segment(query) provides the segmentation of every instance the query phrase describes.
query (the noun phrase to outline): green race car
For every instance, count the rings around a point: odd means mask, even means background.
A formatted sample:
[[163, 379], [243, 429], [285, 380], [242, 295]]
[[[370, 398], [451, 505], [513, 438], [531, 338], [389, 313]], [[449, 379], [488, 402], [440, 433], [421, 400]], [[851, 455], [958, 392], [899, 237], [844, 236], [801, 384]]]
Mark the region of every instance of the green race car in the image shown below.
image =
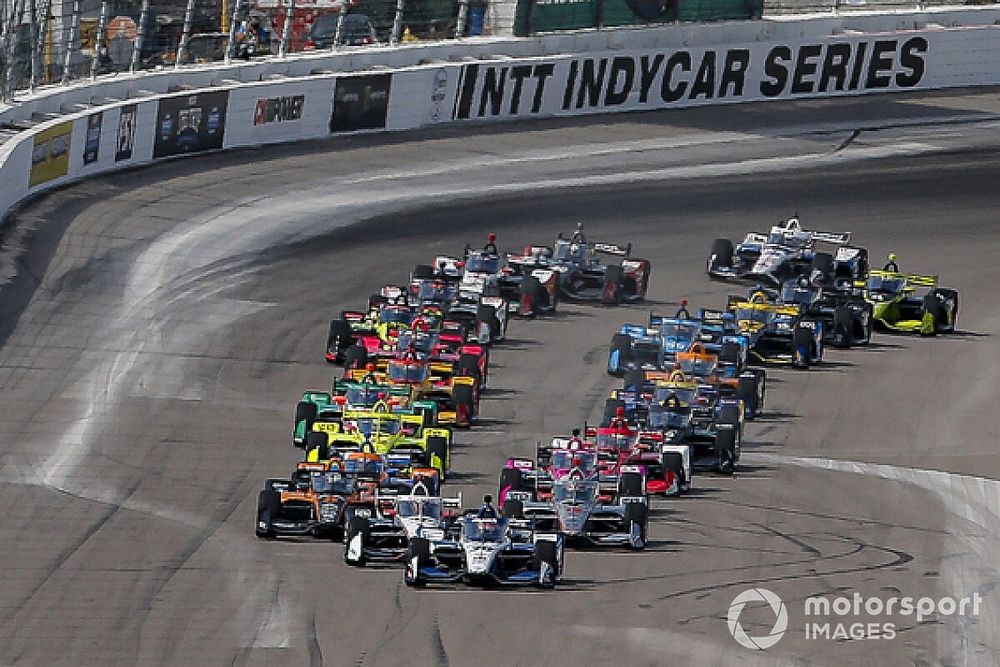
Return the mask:
[[873, 305], [873, 319], [877, 327], [884, 330], [905, 333], [917, 333], [926, 336], [955, 332], [959, 302], [958, 290], [939, 287], [938, 276], [905, 273], [881, 270], [871, 270], [864, 286], [864, 299]]

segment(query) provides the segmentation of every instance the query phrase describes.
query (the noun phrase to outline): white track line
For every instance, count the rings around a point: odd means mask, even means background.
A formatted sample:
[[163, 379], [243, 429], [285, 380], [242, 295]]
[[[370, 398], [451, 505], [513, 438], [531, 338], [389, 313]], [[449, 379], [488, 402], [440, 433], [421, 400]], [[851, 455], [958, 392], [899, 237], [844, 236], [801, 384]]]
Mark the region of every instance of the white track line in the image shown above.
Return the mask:
[[[996, 658], [989, 651], [990, 643], [1000, 636], [1000, 595], [994, 589], [1000, 581], [1000, 562], [996, 556], [1000, 547], [997, 529], [1000, 524], [1000, 481], [992, 479], [937, 470], [929, 470], [881, 464], [821, 458], [791, 456], [754, 452], [741, 457], [748, 462], [801, 467], [863, 475], [908, 484], [933, 494], [949, 513], [946, 528], [950, 535], [941, 564], [942, 589], [940, 595], [959, 597], [968, 596], [977, 591], [985, 601], [978, 619], [939, 624], [938, 653], [940, 657], [960, 656], [958, 664], [987, 664]], [[981, 529], [971, 532], [969, 524]]]

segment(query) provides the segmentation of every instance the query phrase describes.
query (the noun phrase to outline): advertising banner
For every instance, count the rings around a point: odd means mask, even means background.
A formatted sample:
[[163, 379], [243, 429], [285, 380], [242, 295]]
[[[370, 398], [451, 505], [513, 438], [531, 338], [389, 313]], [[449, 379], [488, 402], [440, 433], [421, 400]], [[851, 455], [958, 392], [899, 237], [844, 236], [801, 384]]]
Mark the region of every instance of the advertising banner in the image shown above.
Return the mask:
[[158, 158], [222, 148], [224, 135], [229, 91], [219, 91], [177, 96], [159, 100], [154, 148], [154, 158]]
[[384, 129], [386, 125], [392, 75], [388, 74], [366, 75], [341, 77], [336, 80], [332, 115], [330, 122], [330, 131], [334, 133], [367, 130]]
[[813, 41], [667, 49], [609, 55], [582, 56], [495, 63], [470, 64], [462, 66], [452, 118], [457, 120], [562, 115], [684, 107], [702, 104], [858, 94], [868, 92], [886, 92], [921, 88], [932, 61], [938, 37], [947, 33], [915, 34], [820, 38]]
[[132, 159], [133, 153], [137, 122], [137, 105], [132, 104], [121, 107], [120, 111], [117, 134], [116, 145], [115, 161], [119, 162]]
[[306, 95], [295, 95], [269, 98], [262, 98], [257, 100], [254, 112], [253, 121], [253, 126], [301, 120]]
[[69, 166], [69, 154], [72, 136], [73, 122], [69, 121], [42, 131], [34, 136], [33, 142], [32, 165], [29, 176], [29, 187], [33, 187], [63, 176], [67, 175]]
[[87, 127], [87, 131], [83, 159], [84, 166], [95, 162], [99, 159], [99, 151], [102, 132], [103, 120], [103, 112], [97, 112], [88, 116]]

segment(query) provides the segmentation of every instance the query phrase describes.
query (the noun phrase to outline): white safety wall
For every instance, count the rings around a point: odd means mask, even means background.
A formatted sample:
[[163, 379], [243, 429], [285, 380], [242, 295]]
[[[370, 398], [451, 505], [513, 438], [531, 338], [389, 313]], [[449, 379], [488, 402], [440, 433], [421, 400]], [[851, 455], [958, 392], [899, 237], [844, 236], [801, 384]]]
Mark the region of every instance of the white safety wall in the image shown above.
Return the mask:
[[91, 175], [206, 151], [339, 136], [359, 132], [402, 131], [439, 124], [489, 122], [512, 119], [688, 107], [696, 105], [866, 94], [951, 87], [1000, 84], [1000, 27], [983, 26], [829, 36], [714, 46], [650, 48], [639, 50], [437, 64], [360, 74], [328, 74], [191, 91], [103, 107], [41, 125], [0, 146], [0, 214], [7, 211], [28, 195]]

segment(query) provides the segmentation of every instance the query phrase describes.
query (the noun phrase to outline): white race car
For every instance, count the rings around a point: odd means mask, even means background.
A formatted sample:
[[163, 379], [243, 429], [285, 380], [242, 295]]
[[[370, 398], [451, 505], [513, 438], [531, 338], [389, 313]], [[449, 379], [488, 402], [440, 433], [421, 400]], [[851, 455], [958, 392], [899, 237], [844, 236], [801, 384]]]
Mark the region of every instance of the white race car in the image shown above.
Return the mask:
[[556, 533], [544, 533], [534, 530], [527, 521], [510, 519], [498, 516], [496, 509], [488, 501], [481, 510], [468, 512], [453, 530], [441, 530], [436, 534], [427, 531], [409, 541], [404, 581], [408, 586], [417, 587], [432, 583], [463, 583], [475, 585], [529, 585], [551, 590], [562, 577], [564, 566], [562, 534]]

